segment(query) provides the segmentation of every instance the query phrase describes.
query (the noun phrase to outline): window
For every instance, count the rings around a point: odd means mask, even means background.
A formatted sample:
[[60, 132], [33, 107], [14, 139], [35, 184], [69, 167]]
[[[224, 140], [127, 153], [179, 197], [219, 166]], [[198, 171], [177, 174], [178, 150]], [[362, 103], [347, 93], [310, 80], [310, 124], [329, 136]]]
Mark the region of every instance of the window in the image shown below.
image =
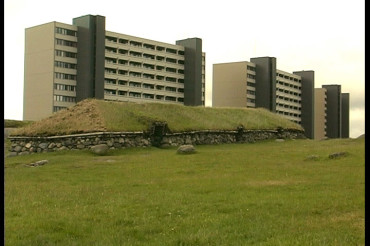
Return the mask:
[[141, 83], [137, 82], [131, 82], [130, 81], [129, 86], [134, 87], [141, 87]]
[[152, 94], [145, 94], [144, 92], [143, 97], [143, 98], [150, 99], [154, 99], [154, 95]]
[[172, 58], [166, 58], [166, 62], [173, 63], [177, 63], [177, 60]]
[[76, 91], [76, 86], [72, 85], [58, 84], [57, 82], [55, 85], [54, 83], [54, 88], [55, 90], [68, 91]]
[[117, 80], [113, 79], [106, 78], [105, 81], [106, 84], [114, 84], [115, 86], [116, 82], [116, 81]]
[[116, 90], [105, 89], [104, 92], [104, 94], [109, 95], [116, 95]]
[[116, 53], [117, 51], [117, 49], [115, 48], [109, 47], [105, 47], [105, 51], [109, 53]]
[[154, 60], [155, 59], [155, 55], [149, 54], [144, 53], [143, 56], [145, 58]]
[[116, 43], [117, 42], [117, 38], [108, 36], [106, 36], [106, 39], [107, 41]]
[[120, 96], [127, 96], [127, 91], [120, 91], [119, 89], [118, 94]]
[[71, 47], [77, 47], [77, 42], [69, 41], [68, 40], [56, 39], [57, 46], [58, 45], [59, 45]]
[[133, 51], [131, 51], [128, 53], [132, 56], [137, 57], [141, 57], [142, 55], [142, 53]]
[[166, 89], [164, 90], [172, 92], [176, 92], [176, 88], [174, 87], [166, 87]]
[[175, 49], [167, 48], [166, 49], [167, 54], [168, 53], [177, 54], [177, 51]]
[[251, 95], [255, 95], [255, 91], [251, 90], [247, 90], [247, 94]]
[[247, 65], [247, 70], [254, 71], [255, 71], [255, 67], [254, 67]]
[[131, 97], [135, 97], [140, 98], [141, 97], [141, 93], [133, 92], [129, 92], [129, 96]]
[[155, 46], [153, 45], [144, 43], [143, 45], [144, 47], [145, 48], [153, 50], [155, 49]]
[[75, 69], [77, 68], [77, 64], [70, 63], [58, 61], [55, 61], [55, 66], [58, 67], [71, 69]]
[[166, 77], [166, 81], [172, 82], [176, 82], [176, 78], [170, 77]]
[[152, 84], [148, 84], [144, 83], [143, 86], [143, 88], [150, 89], [154, 89], [154, 85]]
[[65, 102], [76, 102], [76, 98], [75, 97], [67, 96], [58, 95], [54, 95], [54, 101]]
[[56, 33], [64, 35], [72, 36], [77, 37], [77, 32], [72, 30], [67, 29], [59, 27], [56, 27]]
[[72, 80], [76, 80], [76, 75], [71, 74], [67, 74], [61, 73], [56, 72], [55, 74], [55, 78], [59, 79]]
[[115, 70], [117, 69], [105, 68], [105, 73], [112, 74], [116, 74], [117, 71]]
[[137, 47], [141, 47], [142, 45], [142, 43], [134, 41], [130, 41], [130, 45]]
[[108, 57], [106, 57], [105, 60], [106, 63], [112, 64], [116, 64], [117, 63], [117, 59], [112, 58]]
[[166, 72], [169, 72], [176, 73], [177, 70], [175, 68], [167, 67], [166, 68]]
[[53, 106], [53, 112], [55, 112], [65, 109], [67, 109], [67, 107], [55, 106]]
[[60, 50], [56, 50], [56, 56], [64, 57], [77, 58], [77, 53], [65, 51]]
[[249, 82], [247, 82], [247, 86], [255, 87], [255, 83]]
[[148, 74], [144, 73], [143, 76], [144, 78], [153, 79], [155, 78], [155, 75], [151, 74]]
[[167, 101], [176, 101], [176, 97], [168, 96], [166, 96], [165, 99]]
[[141, 77], [141, 73], [135, 72], [129, 72], [129, 76], [136, 77]]
[[160, 46], [158, 46], [156, 47], [157, 51], [161, 51], [165, 50], [165, 48]]

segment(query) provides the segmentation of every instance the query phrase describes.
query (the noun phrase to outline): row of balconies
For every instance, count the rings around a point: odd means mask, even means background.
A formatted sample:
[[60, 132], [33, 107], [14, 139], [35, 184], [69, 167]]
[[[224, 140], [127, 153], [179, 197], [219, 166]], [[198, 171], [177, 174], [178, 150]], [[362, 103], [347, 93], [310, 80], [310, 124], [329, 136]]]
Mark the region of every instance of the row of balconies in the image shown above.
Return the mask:
[[184, 88], [180, 87], [174, 87], [161, 84], [149, 84], [137, 82], [129, 82], [125, 84], [116, 85], [107, 83], [106, 82], [104, 88], [114, 90], [119, 90], [123, 88], [130, 88], [128, 87], [135, 88], [142, 88], [142, 90], [147, 91], [154, 91], [152, 90], [161, 91], [165, 91], [169, 93], [184, 93]]
[[154, 50], [157, 52], [163, 52], [180, 55], [184, 56], [184, 50], [179, 50], [172, 48], [162, 46], [158, 45], [150, 44], [142, 42], [136, 41], [120, 38], [108, 36], [106, 36], [106, 44], [116, 44], [126, 46], [132, 46], [136, 48], [140, 48], [145, 49]]
[[279, 73], [276, 73], [276, 78], [283, 79], [296, 82], [301, 83], [301, 79], [294, 77]]
[[119, 69], [118, 65], [119, 66], [129, 66], [139, 68], [144, 68], [144, 69], [161, 71], [165, 70], [165, 72], [175, 73], [184, 74], [184, 70], [182, 65], [181, 68], [177, 68], [168, 66], [163, 66], [163, 64], [158, 65], [156, 64], [152, 64], [135, 61], [122, 60], [118, 60], [118, 64], [116, 59], [110, 58], [106, 59], [105, 63], [108, 68], [117, 69]]
[[130, 55], [144, 57], [148, 59], [155, 59], [155, 57], [166, 57], [171, 58], [177, 60], [184, 60], [184, 55], [180, 55], [168, 52], [164, 53], [156, 51], [151, 52], [150, 50], [146, 49], [139, 48], [131, 46], [121, 47], [123, 46], [115, 46], [108, 43], [107, 43], [105, 47], [106, 54], [107, 53], [116, 53], [122, 55]]
[[178, 103], [183, 103], [184, 99], [183, 97], [179, 97], [171, 96], [160, 94], [151, 94], [132, 91], [118, 91], [118, 93], [116, 94], [112, 94], [114, 93], [108, 90], [105, 90], [104, 99], [109, 100], [113, 100], [124, 101], [126, 97], [126, 99], [135, 100], [135, 99], [144, 100], [142, 99], [147, 100], [164, 101]]

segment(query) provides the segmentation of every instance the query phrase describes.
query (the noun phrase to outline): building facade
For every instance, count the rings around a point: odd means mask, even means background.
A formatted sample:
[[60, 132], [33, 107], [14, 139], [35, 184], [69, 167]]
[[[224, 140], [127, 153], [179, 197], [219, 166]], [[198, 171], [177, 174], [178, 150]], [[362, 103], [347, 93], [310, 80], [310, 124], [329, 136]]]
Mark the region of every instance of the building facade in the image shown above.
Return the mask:
[[315, 88], [315, 105], [314, 109], [315, 117], [315, 125], [314, 129], [315, 129], [314, 135], [314, 139], [319, 140], [326, 139], [326, 121], [327, 115], [326, 117], [327, 107], [326, 103], [327, 105], [326, 89], [324, 88]]
[[342, 103], [341, 104], [342, 108], [341, 109], [341, 125], [342, 123], [341, 132], [341, 138], [349, 138], [350, 120], [350, 94], [348, 93], [342, 93], [341, 96]]
[[217, 107], [255, 107], [256, 93], [256, 78], [255, 80], [256, 73], [255, 69], [256, 65], [253, 63], [247, 61], [238, 62], [217, 64], [213, 64], [213, 77], [212, 100], [212, 106]]
[[[216, 107], [250, 107], [255, 108], [260, 107], [265, 108], [299, 124], [305, 129], [306, 137], [313, 138], [314, 124], [312, 112], [314, 107], [312, 95], [314, 84], [313, 71], [302, 71], [291, 73], [277, 69], [276, 64], [276, 58], [272, 57], [259, 57], [255, 58], [251, 58], [250, 61], [214, 64], [213, 71], [212, 105]], [[309, 110], [310, 114], [304, 114], [302, 109]]]
[[336, 138], [349, 138], [349, 127], [350, 97], [349, 93], [341, 93], [341, 85], [335, 84], [330, 85], [322, 85], [322, 88], [316, 88], [315, 91], [315, 139]]
[[205, 105], [205, 54], [202, 50], [202, 40], [198, 38], [192, 38], [176, 41], [175, 45], [113, 32], [105, 30], [105, 16], [99, 16], [87, 15], [75, 18], [72, 25], [56, 22], [48, 23], [26, 29], [25, 36], [24, 108], [23, 120], [37, 120], [47, 117], [60, 110], [72, 106], [77, 102], [89, 98], [120, 101], [173, 103], [196, 106]]
[[327, 115], [326, 124], [327, 122], [326, 129], [326, 133], [328, 138], [341, 138], [342, 132], [342, 126], [341, 122], [342, 110], [341, 87], [341, 85], [336, 84], [332, 84], [330, 85], [321, 85], [323, 86], [321, 87], [326, 89], [326, 95], [327, 101], [326, 105], [327, 109], [326, 110], [327, 112], [326, 117]]

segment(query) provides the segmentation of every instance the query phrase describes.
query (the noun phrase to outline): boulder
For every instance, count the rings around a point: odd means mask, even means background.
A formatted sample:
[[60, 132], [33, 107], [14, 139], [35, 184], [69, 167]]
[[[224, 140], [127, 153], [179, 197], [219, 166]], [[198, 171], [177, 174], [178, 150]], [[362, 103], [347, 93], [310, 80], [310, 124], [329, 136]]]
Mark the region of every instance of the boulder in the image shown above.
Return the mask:
[[333, 153], [329, 155], [329, 159], [336, 159], [342, 157], [344, 157], [348, 155], [348, 152], [335, 152], [337, 153]]
[[109, 148], [107, 144], [100, 144], [98, 145], [92, 146], [91, 149], [92, 152], [99, 155], [103, 155], [106, 154]]
[[178, 147], [177, 152], [179, 154], [192, 154], [196, 152], [196, 151], [193, 145], [182, 145]]
[[44, 165], [48, 163], [48, 160], [39, 160], [41, 161], [37, 161], [33, 163], [25, 164], [28, 166], [34, 167], [39, 166], [40, 166]]

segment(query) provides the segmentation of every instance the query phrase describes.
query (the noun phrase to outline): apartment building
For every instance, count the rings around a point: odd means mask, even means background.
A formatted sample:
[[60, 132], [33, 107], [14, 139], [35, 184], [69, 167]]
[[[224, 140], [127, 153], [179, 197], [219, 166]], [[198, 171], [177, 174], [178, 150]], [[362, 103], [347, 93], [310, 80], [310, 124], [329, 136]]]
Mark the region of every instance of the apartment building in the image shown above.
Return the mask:
[[314, 93], [315, 91], [315, 100], [314, 113], [315, 125], [314, 129], [315, 129], [314, 135], [314, 139], [319, 140], [321, 140], [327, 138], [326, 133], [326, 126], [327, 120], [326, 122], [327, 102], [326, 89], [324, 88], [315, 88]]
[[341, 138], [342, 130], [341, 118], [342, 112], [341, 86], [341, 85], [336, 84], [332, 84], [330, 85], [321, 85], [323, 86], [321, 87], [326, 89], [326, 93], [327, 103], [326, 102], [327, 110], [327, 115], [326, 113], [327, 119], [326, 131], [328, 139], [329, 138]]
[[349, 138], [350, 120], [350, 94], [348, 93], [341, 93], [341, 101], [342, 99], [341, 106], [342, 106], [341, 111], [341, 122], [342, 126], [341, 131], [341, 138]]
[[212, 105], [215, 107], [255, 107], [256, 91], [256, 87], [255, 78], [256, 74], [255, 69], [256, 68], [255, 64], [247, 61], [238, 62], [217, 64], [213, 64], [213, 74]]
[[341, 93], [341, 85], [335, 84], [330, 85], [322, 85], [322, 88], [315, 88], [315, 139], [319, 140], [329, 138], [349, 138], [349, 114], [350, 108], [349, 93]]
[[249, 61], [213, 64], [213, 73], [212, 104], [216, 107], [260, 107], [265, 108], [301, 125], [305, 130], [307, 137], [312, 138], [314, 125], [311, 119], [307, 120], [306, 117], [313, 117], [312, 114], [303, 114], [303, 108], [313, 113], [313, 99], [309, 100], [304, 98], [310, 96], [314, 86], [313, 71], [300, 71], [291, 73], [277, 69], [275, 57], [259, 57], [253, 58]]
[[173, 103], [196, 106], [205, 104], [205, 54], [202, 50], [202, 40], [198, 38], [192, 38], [176, 41], [176, 45], [113, 32], [105, 30], [105, 16], [99, 16], [87, 15], [75, 18], [72, 25], [56, 22], [52, 22], [29, 28], [25, 32], [25, 62], [24, 85], [24, 120], [37, 120], [47, 117], [60, 110], [72, 106], [77, 102], [89, 98], [120, 101]]

